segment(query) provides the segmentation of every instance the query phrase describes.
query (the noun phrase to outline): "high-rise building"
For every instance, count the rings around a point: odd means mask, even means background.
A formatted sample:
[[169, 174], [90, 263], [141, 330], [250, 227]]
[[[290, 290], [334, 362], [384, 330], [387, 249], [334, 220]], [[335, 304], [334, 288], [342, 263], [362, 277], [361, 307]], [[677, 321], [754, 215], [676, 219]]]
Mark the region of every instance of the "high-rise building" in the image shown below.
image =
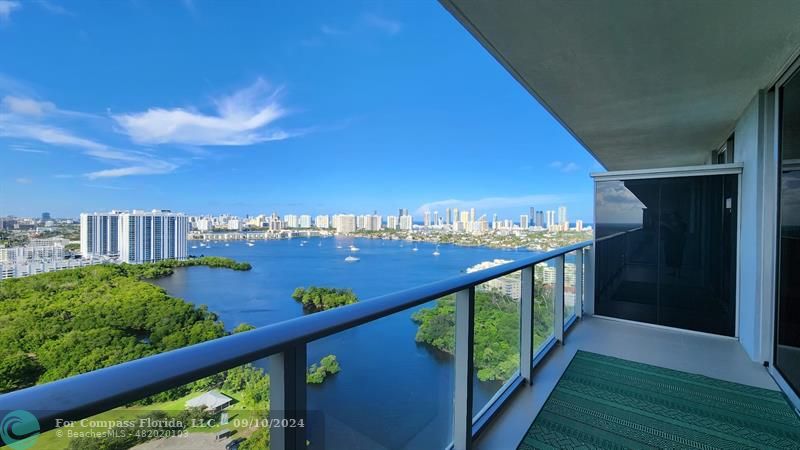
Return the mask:
[[431, 223], [431, 215], [430, 211], [425, 211], [423, 215], [423, 223], [425, 227], [430, 227]]
[[549, 210], [547, 211], [546, 212], [546, 226], [549, 230], [550, 229], [555, 227], [557, 223], [555, 218], [557, 213], [553, 210]]
[[285, 227], [288, 228], [297, 228], [299, 223], [298, 218], [295, 214], [284, 215], [284, 219]]
[[85, 213], [81, 214], [81, 252], [84, 257], [118, 257], [122, 262], [133, 263], [151, 262], [167, 259], [185, 259], [188, 255], [187, 248], [188, 218], [182, 214], [163, 210], [154, 210], [150, 212], [134, 210], [133, 212]]
[[459, 212], [458, 208], [453, 208], [452, 211], [451, 224], [452, 224], [459, 221]]
[[322, 229], [326, 229], [330, 227], [330, 220], [328, 215], [317, 215], [314, 220], [314, 227]]
[[581, 220], [576, 220], [575, 223], [575, 227], [576, 231], [582, 231], [583, 229], [583, 221]]
[[535, 221], [534, 225], [538, 227], [542, 228], [545, 226], [544, 213], [543, 211], [536, 211], [535, 216]]
[[51, 214], [48, 212], [43, 212], [41, 215], [41, 221], [44, 222], [51, 220]]
[[531, 227], [535, 225], [535, 209], [534, 207], [530, 207], [529, 210], [529, 226], [531, 226]]
[[529, 216], [527, 215], [522, 215], [520, 216], [519, 227], [522, 229], [527, 229], [529, 225]]
[[113, 257], [117, 257], [120, 253], [119, 240], [120, 236], [119, 229], [120, 212], [116, 211], [105, 213], [82, 213], [80, 216], [80, 243], [81, 255], [84, 257], [98, 257], [102, 256]]
[[311, 228], [311, 216], [309, 215], [300, 215], [298, 220], [298, 224], [300, 228]]
[[440, 225], [439, 218], [440, 220], [438, 210], [435, 210], [433, 213], [433, 225], [437, 226]]
[[467, 224], [471, 223], [470, 220], [470, 213], [467, 211], [462, 211], [460, 215], [460, 222]]
[[567, 214], [567, 208], [564, 206], [560, 206], [558, 209], [558, 224], [563, 224], [568, 223]]
[[452, 221], [451, 216], [451, 209], [448, 207], [445, 212], [445, 224], [447, 225], [451, 224]]
[[398, 216], [387, 216], [387, 229], [394, 230], [398, 229]]
[[343, 234], [352, 233], [356, 231], [356, 216], [352, 214], [348, 214], [346, 215], [334, 215], [333, 221], [337, 233]]
[[413, 216], [409, 215], [404, 215], [399, 218], [399, 226], [401, 230], [411, 231], [413, 228]]
[[471, 223], [475, 222], [475, 208], [470, 208], [469, 221]]

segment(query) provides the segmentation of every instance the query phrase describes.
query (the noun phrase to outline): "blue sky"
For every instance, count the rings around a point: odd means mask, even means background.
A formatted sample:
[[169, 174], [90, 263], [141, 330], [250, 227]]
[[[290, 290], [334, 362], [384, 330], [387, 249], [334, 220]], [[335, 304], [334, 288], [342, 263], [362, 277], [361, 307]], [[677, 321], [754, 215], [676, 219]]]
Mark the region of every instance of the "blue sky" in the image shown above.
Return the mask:
[[567, 205], [571, 219], [591, 219], [592, 184], [588, 174], [601, 166], [435, 1], [385, 2], [334, 2], [156, 1], [134, 0], [72, 2], [0, 0], [0, 188], [0, 214], [74, 216], [83, 211], [164, 207], [189, 213], [305, 213], [366, 212], [393, 213], [401, 206], [413, 211], [475, 206], [479, 212], [517, 218], [531, 206], [544, 210]]

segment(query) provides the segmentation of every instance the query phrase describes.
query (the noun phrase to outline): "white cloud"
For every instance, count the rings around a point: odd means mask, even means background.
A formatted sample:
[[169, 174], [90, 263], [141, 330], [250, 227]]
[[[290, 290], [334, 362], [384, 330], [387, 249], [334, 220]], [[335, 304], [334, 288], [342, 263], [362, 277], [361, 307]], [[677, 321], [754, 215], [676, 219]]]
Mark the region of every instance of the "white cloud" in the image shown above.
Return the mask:
[[109, 169], [85, 174], [88, 178], [115, 177], [133, 175], [139, 175], [162, 174], [174, 171], [178, 166], [174, 163], [154, 158], [144, 152], [125, 151], [117, 150], [99, 142], [78, 136], [69, 131], [50, 125], [20, 121], [12, 115], [0, 115], [0, 137], [7, 137], [31, 140], [50, 145], [57, 146], [78, 148], [91, 157], [113, 164], [121, 166], [113, 169]]
[[178, 144], [208, 146], [240, 146], [275, 140], [282, 140], [297, 135], [272, 126], [274, 122], [286, 115], [287, 111], [277, 100], [278, 90], [273, 90], [263, 79], [258, 79], [253, 85], [216, 100], [214, 114], [206, 114], [190, 108], [177, 108], [173, 109], [151, 108], [144, 112], [117, 115], [111, 116], [135, 142], [149, 144]]
[[16, 183], [21, 184], [31, 184], [32, 182], [33, 181], [29, 178], [20, 177], [15, 179]]
[[473, 200], [466, 200], [450, 199], [431, 202], [422, 205], [416, 210], [416, 214], [420, 215], [427, 211], [442, 211], [446, 208], [457, 208], [461, 210], [472, 208], [485, 212], [510, 208], [530, 207], [532, 205], [551, 205], [567, 203], [574, 199], [572, 194], [566, 195], [532, 195], [513, 197], [490, 197]]
[[24, 115], [41, 116], [45, 114], [56, 110], [54, 103], [44, 101], [40, 101], [29, 98], [8, 95], [2, 99], [2, 104], [5, 109], [12, 113]]
[[560, 161], [554, 161], [549, 164], [551, 168], [559, 170], [564, 173], [573, 172], [581, 168], [580, 166], [573, 162], [569, 162], [565, 163]]
[[17, 9], [21, 8], [21, 5], [19, 1], [11, 0], [0, 0], [0, 22], [8, 21], [12, 12]]
[[363, 17], [364, 22], [369, 26], [377, 29], [391, 35], [398, 34], [402, 28], [402, 23], [371, 13], [365, 13]]

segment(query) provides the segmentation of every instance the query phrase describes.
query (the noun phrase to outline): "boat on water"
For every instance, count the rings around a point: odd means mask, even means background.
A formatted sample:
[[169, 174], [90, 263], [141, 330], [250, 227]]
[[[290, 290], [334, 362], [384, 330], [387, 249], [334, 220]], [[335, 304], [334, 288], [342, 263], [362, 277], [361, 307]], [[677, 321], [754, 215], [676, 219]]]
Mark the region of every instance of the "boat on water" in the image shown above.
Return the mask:
[[229, 246], [229, 243], [227, 243], [223, 244], [227, 247]]
[[190, 248], [194, 249], [198, 248], [197, 245], [190, 246], [192, 247]]
[[345, 258], [345, 262], [350, 262], [348, 263], [356, 262], [360, 261], [360, 259], [351, 255]]
[[338, 249], [342, 249], [342, 246], [341, 245], [337, 245], [336, 248]]
[[357, 247], [351, 244], [349, 248], [351, 252], [358, 252], [360, 249]]
[[247, 245], [251, 247], [255, 245], [253, 242], [247, 242]]
[[412, 251], [417, 252], [419, 250], [417, 246], [415, 245], [412, 249]]
[[433, 252], [433, 256], [439, 256], [440, 254], [438, 245], [437, 244], [435, 251]]

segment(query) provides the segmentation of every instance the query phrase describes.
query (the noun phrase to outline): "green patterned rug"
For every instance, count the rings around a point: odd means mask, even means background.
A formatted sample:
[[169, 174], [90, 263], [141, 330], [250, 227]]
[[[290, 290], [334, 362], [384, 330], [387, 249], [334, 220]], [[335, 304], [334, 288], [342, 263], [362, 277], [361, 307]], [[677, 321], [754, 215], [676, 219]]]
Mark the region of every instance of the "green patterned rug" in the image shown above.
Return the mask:
[[800, 449], [800, 420], [780, 392], [768, 390], [586, 352], [579, 351], [561, 378], [517, 449], [563, 449], [567, 448], [638, 449], [646, 448], [741, 449], [758, 448]]

